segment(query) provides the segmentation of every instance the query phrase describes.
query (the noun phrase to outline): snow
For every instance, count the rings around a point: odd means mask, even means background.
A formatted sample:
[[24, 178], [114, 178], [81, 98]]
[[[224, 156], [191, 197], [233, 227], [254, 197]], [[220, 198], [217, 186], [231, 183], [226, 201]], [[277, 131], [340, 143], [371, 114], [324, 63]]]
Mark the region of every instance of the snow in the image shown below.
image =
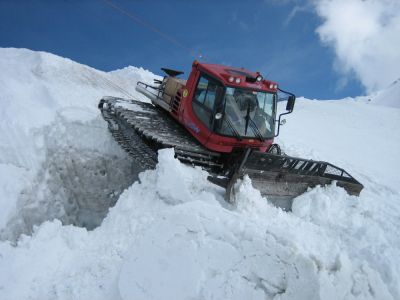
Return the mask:
[[367, 100], [368, 102], [372, 102], [373, 104], [384, 105], [389, 107], [400, 108], [400, 77], [399, 79], [395, 81], [386, 89], [379, 91], [368, 97], [364, 97], [364, 101]]
[[335, 185], [315, 188], [295, 199], [292, 212], [285, 212], [269, 204], [252, 186], [247, 177], [237, 187], [237, 206], [231, 206], [223, 200], [224, 191], [208, 182], [206, 171], [183, 165], [173, 157], [173, 149], [159, 151], [159, 162], [156, 169], [139, 173], [127, 156], [111, 138], [97, 108], [98, 100], [105, 95], [141, 98], [134, 89], [137, 80], [151, 83], [154, 76], [148, 71], [132, 67], [108, 73], [104, 73], [48, 53], [9, 48], [0, 50], [0, 63], [4, 71], [0, 75], [1, 101], [0, 141], [0, 299], [335, 299], [400, 299], [400, 238], [397, 231], [400, 225], [400, 182], [395, 173], [400, 168], [400, 160], [397, 155], [400, 142], [396, 129], [400, 122], [400, 109], [379, 102], [350, 99], [339, 101], [314, 101], [300, 98], [277, 140], [288, 154], [328, 161], [343, 167], [366, 186], [359, 197], [351, 196]]
[[400, 178], [397, 173], [400, 168], [400, 160], [398, 156], [400, 145], [400, 136], [397, 129], [400, 123], [400, 108], [392, 108], [381, 105], [372, 105], [351, 99], [324, 101], [316, 101], [300, 98], [295, 105], [295, 112], [287, 117], [288, 122], [282, 127], [282, 135], [278, 137], [277, 142], [283, 146], [291, 155], [310, 158], [316, 160], [325, 160], [343, 168], [366, 185], [371, 179], [374, 183], [379, 183], [400, 191]]
[[[113, 141], [107, 133], [107, 126], [100, 116], [97, 107], [99, 99], [105, 95], [143, 97], [135, 91], [133, 84], [122, 86], [124, 81], [117, 77], [48, 53], [9, 48], [0, 50], [0, 62], [3, 72], [0, 78], [0, 87], [2, 91], [0, 98], [2, 104], [0, 124], [0, 164], [2, 184], [0, 203], [2, 209], [0, 223], [2, 229], [7, 222], [11, 223], [1, 235], [9, 237], [24, 232], [29, 232], [34, 224], [39, 224], [46, 220], [57, 218], [68, 224], [72, 223], [92, 227], [100, 223], [106, 212], [99, 212], [100, 217], [95, 220], [83, 220], [73, 211], [79, 208], [94, 211], [90, 201], [102, 195], [103, 201], [103, 210], [116, 201], [119, 194], [134, 181], [131, 165], [126, 163], [127, 156]], [[76, 197], [75, 180], [79, 180], [80, 190], [86, 190], [86, 197]], [[113, 167], [113, 176], [101, 176], [96, 170], [107, 169]], [[86, 177], [89, 164], [97, 167], [93, 172], [97, 172], [97, 176]], [[149, 80], [147, 72], [137, 74], [135, 78], [145, 81]], [[121, 179], [120, 187], [111, 186], [108, 182], [110, 178], [115, 178], [113, 184]], [[90, 187], [94, 184], [104, 186], [103, 191]]]

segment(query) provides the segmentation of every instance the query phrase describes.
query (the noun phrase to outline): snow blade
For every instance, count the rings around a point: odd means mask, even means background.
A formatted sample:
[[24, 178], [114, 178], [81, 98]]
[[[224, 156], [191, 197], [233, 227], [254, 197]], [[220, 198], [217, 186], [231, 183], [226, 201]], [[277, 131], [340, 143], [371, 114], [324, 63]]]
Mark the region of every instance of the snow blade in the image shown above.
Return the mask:
[[261, 152], [247, 149], [243, 155], [241, 162], [236, 166], [226, 187], [226, 197], [229, 202], [234, 202], [234, 195], [235, 191], [234, 186], [237, 180], [247, 174], [252, 181], [252, 185], [261, 192], [262, 196], [267, 196], [268, 200], [285, 210], [289, 210], [293, 199], [306, 191], [309, 187], [322, 186], [329, 184], [333, 181], [336, 181], [338, 186], [342, 187], [346, 190], [348, 194], [358, 196], [364, 186], [344, 170], [329, 163], [321, 161], [316, 161], [282, 155]]

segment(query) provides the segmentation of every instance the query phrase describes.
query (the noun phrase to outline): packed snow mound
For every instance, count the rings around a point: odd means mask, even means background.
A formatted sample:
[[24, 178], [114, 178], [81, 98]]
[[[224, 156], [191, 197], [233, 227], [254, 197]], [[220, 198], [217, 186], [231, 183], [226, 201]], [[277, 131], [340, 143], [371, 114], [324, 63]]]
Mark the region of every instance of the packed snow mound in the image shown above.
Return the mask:
[[[313, 190], [296, 201], [293, 215], [286, 213], [268, 204], [246, 179], [238, 190], [238, 207], [228, 206], [223, 199], [223, 191], [208, 182], [206, 172], [183, 165], [173, 157], [173, 150], [160, 151], [158, 169], [140, 174], [140, 183], [135, 183], [123, 193], [100, 227], [92, 231], [70, 226], [62, 226], [59, 221], [47, 222], [37, 228], [31, 237], [22, 236], [16, 248], [5, 242], [0, 243], [0, 268], [8, 271], [0, 273], [0, 285], [7, 288], [0, 290], [1, 299], [53, 298], [68, 299], [170, 299], [398, 299], [398, 277], [397, 248], [393, 247], [399, 240], [392, 235], [399, 224], [399, 218], [375, 212], [373, 194], [365, 195], [362, 202], [334, 186]], [[381, 227], [389, 222], [393, 229]]]
[[[34, 167], [38, 154], [35, 139], [31, 136], [35, 128], [41, 128], [52, 123], [62, 108], [75, 108], [86, 111], [75, 118], [82, 122], [93, 119], [98, 116], [97, 105], [100, 97], [108, 94], [125, 97], [136, 97], [143, 100], [143, 96], [136, 92], [134, 83], [125, 84], [125, 81], [121, 82], [119, 78], [58, 56], [43, 52], [36, 52], [25, 49], [1, 48], [0, 53], [0, 63], [3, 71], [0, 77], [0, 87], [2, 91], [0, 98], [2, 105], [0, 127], [2, 134], [0, 138], [0, 152], [8, 154], [0, 156], [0, 163], [8, 163], [17, 164], [22, 167], [29, 168]], [[145, 81], [149, 72], [137, 73], [136, 78]]]
[[132, 67], [108, 73], [101, 72], [54, 55], [22, 49], [0, 49], [0, 67], [11, 72], [0, 73], [0, 86], [8, 97], [1, 95], [1, 101], [8, 104], [14, 113], [3, 110], [0, 125], [0, 278], [0, 299], [299, 299], [400, 299], [400, 238], [397, 231], [400, 225], [400, 186], [397, 174], [400, 160], [395, 153], [400, 144], [396, 129], [399, 123], [399, 109], [365, 103], [351, 99], [343, 101], [312, 101], [300, 98], [278, 141], [288, 154], [329, 161], [344, 167], [366, 186], [359, 197], [350, 196], [342, 189], [334, 185], [315, 188], [295, 199], [292, 212], [285, 212], [270, 205], [245, 177], [236, 187], [237, 206], [228, 205], [223, 199], [224, 191], [207, 181], [207, 173], [199, 168], [188, 167], [176, 160], [172, 149], [160, 150], [157, 168], [139, 173], [139, 181], [133, 182], [138, 171], [127, 156], [111, 138], [97, 108], [100, 97], [105, 95], [128, 96], [143, 100], [134, 90], [137, 80], [153, 83], [151, 72]]
[[[26, 49], [0, 48], [0, 65], [3, 71], [0, 75], [0, 100], [2, 107], [0, 114], [0, 207], [0, 238], [17, 236], [21, 233], [29, 233], [34, 225], [49, 219], [58, 218], [66, 224], [86, 225], [89, 229], [99, 225], [107, 212], [109, 206], [115, 203], [120, 193], [134, 181], [137, 170], [133, 170], [128, 157], [111, 138], [97, 108], [98, 100], [105, 95], [142, 98], [134, 89], [135, 82], [127, 83], [125, 79], [89, 67], [49, 53], [32, 51]], [[135, 80], [150, 81], [150, 72], [142, 70], [136, 73]], [[95, 199], [103, 201], [97, 201], [95, 209], [91, 203]], [[7, 222], [9, 226], [2, 231]], [[88, 215], [83, 214], [84, 210]]]

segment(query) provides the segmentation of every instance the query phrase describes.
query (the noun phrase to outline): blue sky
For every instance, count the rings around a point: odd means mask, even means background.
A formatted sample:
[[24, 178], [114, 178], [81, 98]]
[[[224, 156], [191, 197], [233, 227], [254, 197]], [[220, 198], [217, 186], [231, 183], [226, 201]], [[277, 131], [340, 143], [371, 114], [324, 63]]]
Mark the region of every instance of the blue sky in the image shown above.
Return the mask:
[[[189, 71], [192, 62], [200, 52], [203, 56], [203, 61], [232, 65], [262, 72], [264, 76], [280, 83], [281, 88], [289, 90], [300, 96], [322, 99], [334, 99], [363, 94], [364, 89], [352, 74], [346, 76], [346, 85], [342, 86], [343, 76], [334, 69], [335, 54], [333, 49], [323, 45], [315, 31], [322, 21], [312, 9], [307, 9], [307, 5], [300, 6], [302, 1], [279, 1], [275, 0], [255, 1], [232, 0], [228, 1], [207, 0], [197, 1], [173, 0], [169, 1], [121, 0], [112, 0], [115, 4], [148, 24], [152, 29], [122, 14], [108, 5], [102, 0], [27, 1], [23, 0], [12, 1], [2, 0], [0, 4], [0, 47], [20, 47], [51, 52], [105, 71], [121, 68], [129, 65], [140, 66], [160, 74], [160, 67], [169, 67]], [[158, 29], [163, 35], [153, 31]]]

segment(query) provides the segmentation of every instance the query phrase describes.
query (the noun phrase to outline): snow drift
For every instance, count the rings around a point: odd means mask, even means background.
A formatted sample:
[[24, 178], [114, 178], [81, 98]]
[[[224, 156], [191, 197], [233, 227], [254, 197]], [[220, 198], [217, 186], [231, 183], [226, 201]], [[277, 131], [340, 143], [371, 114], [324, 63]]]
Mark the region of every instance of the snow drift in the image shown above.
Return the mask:
[[396, 108], [400, 108], [400, 78], [399, 78], [390, 85], [387, 89], [379, 91], [375, 93], [369, 97], [363, 97], [366, 101], [374, 103], [374, 104], [383, 105]]
[[350, 196], [334, 185], [323, 188], [318, 187], [295, 199], [292, 213], [286, 213], [272, 206], [254, 189], [246, 177], [238, 187], [238, 205], [234, 208], [223, 201], [223, 191], [206, 180], [207, 172], [186, 166], [174, 159], [172, 149], [161, 150], [156, 170], [141, 172], [138, 181], [134, 182], [138, 172], [125, 154], [111, 138], [97, 110], [97, 102], [102, 95], [131, 96], [141, 99], [133, 90], [137, 80], [152, 81], [152, 73], [132, 67], [109, 73], [104, 73], [51, 54], [20, 49], [0, 49], [0, 64], [5, 71], [0, 75], [1, 101], [2, 105], [0, 127], [0, 229], [0, 299], [7, 299], [238, 299], [400, 299], [400, 238], [397, 233], [400, 223], [400, 183], [396, 172], [400, 166], [400, 161], [395, 154], [399, 149], [400, 139], [395, 129], [400, 123], [400, 110], [353, 100], [319, 102], [300, 98], [278, 141], [289, 154], [331, 161], [346, 168], [366, 186], [359, 198]]
[[[134, 90], [134, 86], [126, 84], [122, 89], [120, 85], [128, 81], [146, 80], [151, 74], [145, 71], [135, 72], [135, 68], [126, 69], [111, 75], [51, 54], [20, 49], [1, 49], [0, 62], [3, 72], [0, 77], [1, 99], [2, 104], [0, 126], [0, 179], [0, 204], [2, 208], [0, 215], [0, 229], [9, 223], [0, 236], [11, 238], [22, 233], [29, 233], [34, 225], [53, 218], [59, 218], [65, 224], [85, 225], [90, 228], [100, 224], [108, 209], [117, 199], [119, 194], [134, 181], [137, 170], [133, 170], [128, 157], [112, 140], [107, 133], [107, 126], [99, 116], [97, 108], [98, 99], [105, 94], [118, 94], [126, 97], [131, 96], [140, 97]], [[124, 77], [118, 76], [119, 72], [124, 73]]]

